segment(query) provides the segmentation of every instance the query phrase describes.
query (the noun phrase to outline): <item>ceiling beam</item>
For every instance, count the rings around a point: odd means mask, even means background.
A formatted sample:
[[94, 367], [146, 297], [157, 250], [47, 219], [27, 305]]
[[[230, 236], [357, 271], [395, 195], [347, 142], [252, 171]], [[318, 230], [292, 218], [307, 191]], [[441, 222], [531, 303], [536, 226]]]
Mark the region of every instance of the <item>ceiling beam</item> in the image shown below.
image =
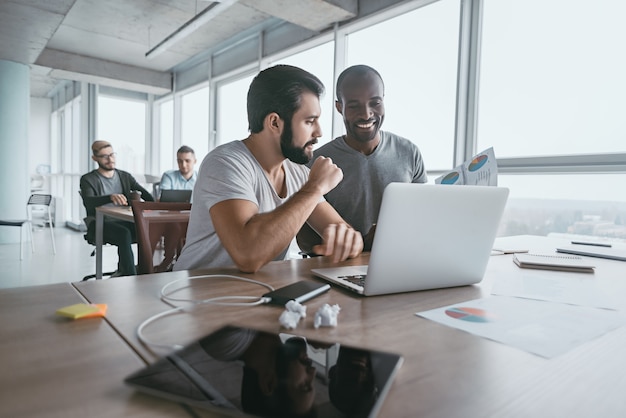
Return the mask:
[[45, 49], [34, 64], [52, 69], [50, 76], [78, 81], [85, 81], [90, 83], [160, 95], [172, 92], [172, 73], [151, 70], [66, 52], [52, 49]]
[[239, 0], [222, 0], [214, 2], [207, 7], [188, 21], [174, 32], [168, 36], [145, 54], [146, 58], [151, 59], [168, 50], [170, 47], [186, 38], [201, 27], [238, 1]]
[[310, 30], [317, 31], [327, 28], [337, 22], [341, 22], [354, 17], [358, 15], [358, 0], [301, 0], [297, 1], [289, 0], [240, 0], [242, 4], [254, 9], [279, 18]]

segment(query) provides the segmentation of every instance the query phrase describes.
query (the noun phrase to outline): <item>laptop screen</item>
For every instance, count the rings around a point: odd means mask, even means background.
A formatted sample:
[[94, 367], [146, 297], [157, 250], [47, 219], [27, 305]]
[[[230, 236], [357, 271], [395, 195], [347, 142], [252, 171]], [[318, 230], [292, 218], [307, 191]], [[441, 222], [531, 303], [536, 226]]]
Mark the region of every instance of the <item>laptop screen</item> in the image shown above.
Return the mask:
[[127, 377], [125, 382], [141, 391], [193, 406], [221, 411], [239, 416], [242, 412], [255, 416], [375, 416], [403, 359], [399, 355], [303, 338], [295, 335], [272, 333], [246, 328], [227, 326], [173, 353]]
[[[311, 269], [314, 274], [348, 289], [364, 295], [376, 295], [469, 285], [480, 282], [486, 269], [508, 196], [508, 188], [467, 185], [430, 185], [407, 183], [389, 183], [384, 192], [368, 266], [343, 266]], [[362, 286], [353, 283], [364, 276], [368, 275]]]
[[192, 190], [171, 190], [165, 189], [161, 191], [160, 202], [174, 202], [189, 203], [191, 200]]

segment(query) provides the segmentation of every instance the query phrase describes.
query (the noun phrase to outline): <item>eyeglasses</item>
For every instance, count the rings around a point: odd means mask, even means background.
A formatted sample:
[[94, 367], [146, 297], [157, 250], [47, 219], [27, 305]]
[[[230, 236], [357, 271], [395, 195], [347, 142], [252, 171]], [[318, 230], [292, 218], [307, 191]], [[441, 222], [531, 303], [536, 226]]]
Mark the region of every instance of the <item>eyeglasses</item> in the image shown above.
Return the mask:
[[94, 156], [99, 159], [114, 159], [116, 155], [115, 151], [114, 153], [99, 155]]

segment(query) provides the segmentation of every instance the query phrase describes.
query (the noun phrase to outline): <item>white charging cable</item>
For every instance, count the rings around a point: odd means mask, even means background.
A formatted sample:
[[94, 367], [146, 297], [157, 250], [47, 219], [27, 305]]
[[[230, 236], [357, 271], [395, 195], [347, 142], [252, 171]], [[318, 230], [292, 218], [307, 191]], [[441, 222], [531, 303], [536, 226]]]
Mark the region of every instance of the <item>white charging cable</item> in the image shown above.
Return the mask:
[[[262, 286], [271, 291], [275, 290], [272, 286], [259, 281], [242, 277], [230, 275], [201, 275], [183, 278], [172, 281], [163, 286], [160, 292], [161, 300], [174, 307], [172, 309], [153, 315], [142, 322], [138, 327], [136, 333], [140, 342], [150, 349], [155, 348], [174, 350], [182, 349], [182, 346], [177, 344], [162, 344], [151, 341], [144, 337], [144, 329], [149, 325], [157, 320], [169, 315], [193, 310], [196, 306], [204, 304], [211, 304], [221, 306], [256, 306], [268, 303], [271, 299], [267, 297], [245, 296], [223, 296], [204, 299], [198, 299], [176, 298], [169, 295], [191, 286], [184, 286], [167, 293], [166, 290], [173, 285], [183, 281], [189, 281], [201, 279], [211, 279], [224, 278], [242, 281]], [[181, 302], [190, 303], [193, 305], [186, 307], [176, 306], [173, 302]], [[231, 300], [248, 300], [248, 302], [226, 302]]]

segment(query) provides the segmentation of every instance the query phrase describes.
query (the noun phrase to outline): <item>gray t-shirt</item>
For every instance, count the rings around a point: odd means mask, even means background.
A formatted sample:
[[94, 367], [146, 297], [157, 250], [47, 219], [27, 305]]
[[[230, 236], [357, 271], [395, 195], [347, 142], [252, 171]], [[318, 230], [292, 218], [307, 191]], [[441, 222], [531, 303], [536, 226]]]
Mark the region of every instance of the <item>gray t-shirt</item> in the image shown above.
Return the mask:
[[[258, 162], [242, 141], [233, 141], [216, 148], [207, 155], [201, 165], [193, 193], [194, 201], [192, 206], [185, 245], [175, 265], [173, 270], [184, 270], [200, 268], [233, 266], [234, 262], [222, 244], [215, 230], [209, 211], [213, 205], [225, 200], [240, 199], [251, 201], [258, 206], [259, 214], [272, 211], [300, 189], [308, 179], [309, 171], [308, 167], [285, 160], [283, 163], [287, 193], [285, 198], [279, 197]], [[280, 260], [285, 258], [288, 246], [274, 259]]]
[[123, 194], [123, 188], [117, 171], [114, 171], [113, 177], [108, 178], [97, 172], [99, 178], [102, 183], [104, 191], [104, 195]]
[[326, 199], [351, 226], [363, 234], [367, 233], [373, 223], [377, 222], [384, 189], [390, 182], [421, 183], [427, 183], [427, 176], [421, 153], [416, 145], [407, 139], [401, 137], [389, 132], [380, 131], [381, 141], [373, 153], [369, 155], [365, 155], [348, 146], [343, 137], [339, 137], [321, 147], [314, 152], [314, 158], [321, 156], [330, 157], [335, 164], [343, 170], [344, 177], [338, 186], [325, 195]]

